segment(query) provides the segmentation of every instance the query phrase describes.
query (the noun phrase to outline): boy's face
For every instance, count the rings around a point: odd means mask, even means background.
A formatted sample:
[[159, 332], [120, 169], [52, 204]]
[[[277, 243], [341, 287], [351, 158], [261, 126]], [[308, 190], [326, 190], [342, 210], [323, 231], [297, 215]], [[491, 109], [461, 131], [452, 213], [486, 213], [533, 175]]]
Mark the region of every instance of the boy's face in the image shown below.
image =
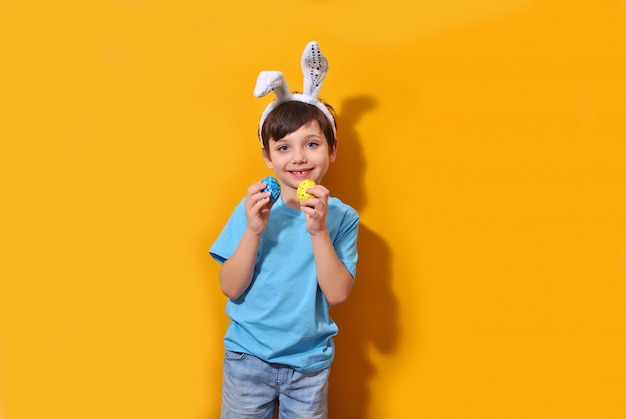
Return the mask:
[[312, 120], [295, 131], [276, 141], [272, 139], [269, 140], [268, 148], [263, 150], [263, 155], [267, 165], [274, 172], [281, 182], [283, 191], [286, 187], [295, 191], [301, 180], [310, 179], [317, 183], [321, 183], [323, 177], [326, 173], [330, 164], [336, 159], [336, 140], [333, 149], [329, 150], [327, 139], [316, 120]]

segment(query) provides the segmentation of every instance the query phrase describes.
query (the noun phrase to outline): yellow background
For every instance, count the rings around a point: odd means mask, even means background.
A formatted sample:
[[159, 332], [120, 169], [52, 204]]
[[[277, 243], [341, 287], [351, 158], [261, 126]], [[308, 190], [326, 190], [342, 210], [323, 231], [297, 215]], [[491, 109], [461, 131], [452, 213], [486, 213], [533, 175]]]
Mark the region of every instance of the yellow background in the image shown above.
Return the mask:
[[317, 39], [331, 63], [321, 95], [339, 111], [339, 155], [324, 183], [362, 214], [358, 284], [349, 301], [331, 311], [341, 328], [331, 382], [330, 406], [332, 418], [517, 419], [626, 419], [626, 166], [626, 2], [621, 1], [508, 0], [464, 0], [418, 1], [328, 0], [215, 2], [195, 0], [0, 0], [0, 418], [5, 419], [215, 419], [219, 406], [225, 298], [217, 285], [218, 266], [206, 252], [248, 185], [268, 174], [261, 157], [255, 131], [258, 117], [270, 99], [251, 95], [259, 70], [283, 70], [292, 89], [301, 89], [300, 54], [307, 41]]

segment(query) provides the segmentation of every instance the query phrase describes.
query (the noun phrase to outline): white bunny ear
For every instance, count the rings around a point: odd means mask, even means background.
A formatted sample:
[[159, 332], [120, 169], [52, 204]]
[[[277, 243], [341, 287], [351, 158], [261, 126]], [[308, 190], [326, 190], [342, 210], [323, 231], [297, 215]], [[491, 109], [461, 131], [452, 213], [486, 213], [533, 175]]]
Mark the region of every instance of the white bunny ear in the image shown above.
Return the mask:
[[328, 71], [328, 60], [321, 52], [319, 44], [315, 41], [310, 41], [305, 48], [301, 60], [302, 69], [304, 76], [304, 85], [303, 93], [290, 93], [287, 83], [281, 71], [263, 71], [259, 74], [254, 92], [254, 96], [258, 98], [264, 96], [273, 91], [277, 99], [267, 105], [260, 118], [259, 123], [259, 138], [263, 145], [262, 130], [264, 122], [268, 115], [278, 106], [282, 103], [290, 101], [294, 101], [306, 103], [317, 107], [326, 117], [330, 121], [334, 133], [336, 134], [336, 129], [334, 117], [327, 107], [317, 98], [323, 81]]
[[283, 74], [279, 71], [262, 71], [258, 76], [256, 85], [254, 91], [254, 96], [258, 98], [264, 96], [273, 91], [278, 101], [284, 100], [290, 94], [288, 86]]
[[306, 46], [303, 52], [301, 63], [304, 77], [304, 85], [303, 94], [317, 98], [323, 81], [328, 71], [328, 60], [322, 53], [319, 44], [315, 41], [311, 41]]

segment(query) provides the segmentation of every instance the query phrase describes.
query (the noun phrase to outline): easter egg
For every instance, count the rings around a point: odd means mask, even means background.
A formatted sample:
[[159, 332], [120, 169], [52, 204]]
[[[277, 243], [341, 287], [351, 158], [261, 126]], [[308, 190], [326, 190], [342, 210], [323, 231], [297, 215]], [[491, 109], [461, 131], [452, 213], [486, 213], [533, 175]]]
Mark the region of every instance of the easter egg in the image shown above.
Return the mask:
[[311, 198], [314, 198], [314, 195], [307, 193], [307, 188], [311, 188], [317, 184], [313, 181], [308, 179], [303, 181], [298, 185], [297, 190], [297, 198], [301, 201]]
[[266, 184], [266, 188], [260, 192], [271, 192], [270, 198], [270, 202], [274, 202], [278, 200], [280, 193], [281, 189], [278, 180], [270, 176], [266, 176], [260, 181]]

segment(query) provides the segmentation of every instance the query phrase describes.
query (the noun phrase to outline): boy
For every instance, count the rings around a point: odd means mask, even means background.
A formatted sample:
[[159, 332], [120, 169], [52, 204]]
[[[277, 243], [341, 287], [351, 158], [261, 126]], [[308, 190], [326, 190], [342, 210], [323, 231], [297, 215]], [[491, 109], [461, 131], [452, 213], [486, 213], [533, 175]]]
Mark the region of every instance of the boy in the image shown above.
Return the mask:
[[[305, 80], [303, 94], [290, 94], [281, 72], [261, 72], [255, 91], [257, 98], [273, 91], [278, 98], [266, 108], [260, 120], [259, 131], [264, 161], [281, 182], [281, 196], [276, 202], [270, 202], [270, 192], [262, 192], [267, 185], [259, 181], [250, 186], [210, 250], [212, 257], [222, 264], [219, 277], [222, 291], [228, 298], [226, 311], [231, 320], [224, 339], [225, 349], [221, 418], [272, 418], [278, 405], [280, 419], [297, 418], [328, 418], [328, 377], [334, 354], [333, 337], [339, 330], [329, 315], [329, 308], [346, 300], [351, 292], [356, 271], [357, 253], [356, 246], [359, 217], [354, 209], [331, 196], [321, 182], [337, 152], [333, 109], [321, 103], [317, 97], [328, 66], [316, 42], [310, 42], [304, 50], [302, 64]], [[296, 196], [297, 186], [307, 178], [317, 183], [306, 191], [314, 197], [300, 202]]]

